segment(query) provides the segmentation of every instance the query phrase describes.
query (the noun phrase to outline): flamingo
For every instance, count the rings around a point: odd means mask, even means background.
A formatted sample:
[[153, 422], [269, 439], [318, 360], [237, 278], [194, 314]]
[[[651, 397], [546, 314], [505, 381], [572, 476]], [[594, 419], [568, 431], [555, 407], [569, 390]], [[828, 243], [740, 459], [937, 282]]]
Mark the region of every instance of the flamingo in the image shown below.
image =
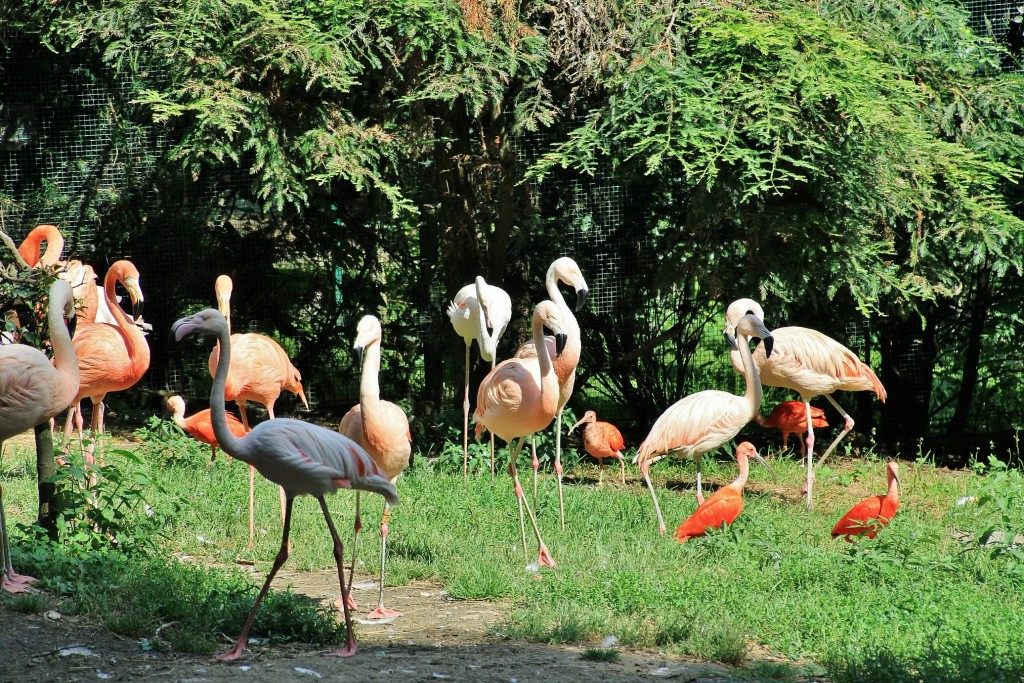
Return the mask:
[[[308, 404], [301, 382], [301, 374], [292, 364], [283, 348], [274, 340], [264, 335], [253, 333], [230, 335], [234, 349], [234, 363], [229, 367], [226, 382], [226, 400], [235, 401], [239, 408], [241, 420], [246, 430], [250, 428], [245, 407], [246, 400], [264, 404], [271, 420], [275, 417], [274, 406], [283, 389], [296, 393], [308, 410]], [[234, 286], [229, 276], [220, 275], [215, 282], [215, 292], [219, 310], [225, 318], [230, 332], [230, 299]], [[249, 486], [249, 548], [254, 547], [255, 529], [254, 517], [255, 513], [254, 489], [255, 485], [255, 468], [250, 467]], [[216, 347], [209, 356], [208, 365], [211, 376], [215, 376], [218, 365], [219, 353]], [[280, 491], [280, 505], [283, 516], [286, 502], [285, 492]]]
[[[886, 390], [872, 369], [858, 358], [852, 351], [835, 340], [815, 330], [803, 327], [792, 326], [779, 328], [773, 331], [776, 341], [775, 351], [770, 359], [759, 348], [752, 357], [765, 385], [788, 388], [798, 392], [805, 406], [805, 423], [809, 424], [806, 440], [806, 459], [807, 477], [805, 485], [808, 511], [812, 508], [814, 426], [810, 403], [814, 397], [822, 395], [844, 416], [844, 429], [835, 439], [818, 461], [817, 469], [845, 436], [853, 429], [854, 420], [831, 395], [836, 391], [872, 391], [883, 403], [886, 399]], [[725, 336], [731, 345], [734, 341], [732, 332], [737, 320], [746, 313], [753, 313], [763, 319], [763, 310], [758, 303], [750, 299], [739, 299], [728, 306]], [[741, 370], [738, 353], [735, 349], [729, 354], [734, 368]]]
[[[586, 300], [589, 292], [587, 284], [576, 262], [570, 257], [560, 257], [550, 265], [545, 278], [545, 285], [549, 298], [559, 306], [561, 317], [568, 335], [564, 351], [556, 356], [549, 347], [549, 352], [554, 358], [554, 368], [559, 384], [559, 400], [555, 420], [555, 469], [558, 487], [560, 519], [563, 530], [565, 523], [562, 478], [563, 469], [560, 461], [562, 412], [573, 392], [576, 368], [581, 355], [581, 336], [580, 329], [572, 310], [568, 306], [558, 286], [560, 280], [576, 290], [576, 311], [580, 311]], [[536, 350], [533, 341], [526, 341], [517, 351], [515, 355], [522, 358], [536, 356]], [[532, 463], [534, 474], [534, 503], [536, 506], [537, 473], [539, 466], [534, 439], [531, 437]], [[550, 345], [554, 340], [545, 341]]]
[[103, 401], [108, 393], [125, 390], [135, 385], [150, 367], [150, 350], [143, 331], [132, 322], [115, 299], [115, 285], [119, 281], [127, 290], [136, 319], [141, 312], [144, 300], [139, 281], [139, 271], [129, 260], [119, 260], [109, 268], [104, 279], [104, 293], [109, 308], [117, 321], [117, 325], [84, 321], [79, 321], [73, 342], [81, 377], [80, 385], [67, 417], [64, 434], [71, 436], [73, 418], [81, 432], [82, 428], [81, 400], [88, 397], [93, 407], [90, 428], [96, 436], [103, 433], [105, 405]]
[[[178, 320], [172, 325], [171, 334], [177, 342], [194, 333], [215, 336], [222, 359], [214, 376], [210, 397], [214, 433], [223, 450], [229, 455], [253, 466], [265, 477], [285, 490], [286, 500], [281, 545], [272, 566], [233, 648], [216, 658], [228, 661], [238, 659], [244, 652], [253, 621], [274, 577], [289, 555], [289, 535], [293, 502], [297, 495], [310, 495], [317, 499], [331, 535], [342, 597], [347, 596], [343, 566], [343, 548], [325, 500], [325, 495], [344, 488], [380, 493], [390, 505], [397, 505], [399, 500], [395, 487], [364, 449], [350, 439], [332, 430], [296, 419], [280, 418], [262, 422], [242, 437], [235, 436], [227, 426], [225, 386], [229, 372], [232, 342], [226, 318], [216, 309], [208, 309]], [[347, 646], [330, 655], [346, 657], [355, 654], [357, 647], [346, 600], [342, 603], [347, 634]]]
[[470, 365], [471, 344], [476, 339], [482, 359], [492, 362], [493, 370], [497, 336], [493, 337], [487, 333], [486, 314], [480, 304], [483, 288], [487, 286], [483, 278], [478, 276], [473, 283], [462, 288], [458, 291], [447, 310], [448, 317], [457, 334], [462, 337], [465, 343], [465, 366], [463, 412], [464, 480], [468, 481], [468, 436]]
[[607, 422], [597, 421], [595, 411], [589, 409], [581, 419], [570, 428], [568, 433], [572, 433], [575, 428], [582, 424], [586, 424], [582, 435], [584, 447], [588, 454], [598, 460], [600, 466], [599, 485], [603, 477], [604, 458], [610, 457], [619, 460], [621, 471], [621, 482], [625, 486], [625, 468], [624, 461], [621, 451], [625, 446], [622, 434], [615, 426]]
[[[371, 315], [366, 315], [358, 323], [354, 349], [361, 362], [361, 379], [358, 404], [349, 410], [340, 422], [339, 431], [363, 447], [393, 484], [412, 460], [411, 433], [407, 416], [399, 406], [380, 399], [379, 378], [382, 330], [379, 320]], [[391, 510], [386, 502], [380, 524], [382, 544], [381, 551], [378, 606], [368, 615], [368, 619], [378, 621], [402, 616], [400, 612], [386, 608], [383, 599], [386, 546]], [[357, 537], [361, 526], [359, 511], [360, 497], [357, 490], [352, 559], [349, 580], [349, 596], [354, 575]]]
[[[754, 420], [762, 427], [778, 429], [782, 434], [784, 452], [788, 446], [788, 441], [791, 434], [795, 433], [800, 436], [801, 460], [805, 453], [805, 447], [802, 436], [807, 429], [805, 408], [802, 402], [789, 400], [779, 403], [766, 418], [759, 413]], [[813, 406], [811, 410], [812, 424], [814, 428], [825, 428], [829, 426], [823, 409]]]
[[767, 353], [771, 353], [773, 338], [758, 315], [748, 314], [739, 319], [735, 329], [740, 338], [739, 347], [743, 356], [746, 390], [742, 397], [716, 390], [705, 390], [685, 397], [671, 406], [656, 420], [647, 437], [641, 444], [633, 462], [639, 465], [654, 502], [660, 533], [665, 533], [665, 525], [649, 474], [649, 465], [671, 455], [694, 459], [697, 468], [696, 481], [698, 503], [703, 503], [701, 471], [701, 459], [703, 454], [713, 451], [731, 440], [758, 412], [762, 399], [762, 389], [757, 369], [752, 360], [749, 345], [750, 337], [760, 337]]
[[[75, 318], [74, 297], [71, 286], [63, 280], [56, 280], [50, 285], [47, 319], [50, 342], [53, 350], [53, 362], [37, 349], [23, 344], [11, 344], [0, 347], [0, 449], [5, 440], [37, 425], [46, 422], [69, 406], [77, 393], [80, 380], [79, 367], [75, 357], [70, 334], [64, 322]], [[3, 510], [2, 489], [0, 487], [0, 588], [9, 592], [24, 592], [34, 579], [16, 574], [11, 563], [6, 521]]]
[[[518, 456], [527, 437], [549, 425], [557, 412], [558, 400], [558, 384], [548, 346], [544, 342], [543, 329], [546, 325], [554, 334], [556, 355], [564, 348], [567, 334], [559, 307], [552, 301], [545, 300], [536, 306], [532, 320], [532, 333], [538, 352], [534, 358], [510, 358], [497, 365], [484, 379], [479, 386], [474, 416], [477, 439], [485, 428], [508, 443], [510, 451], [509, 473], [513, 480], [514, 490], [519, 506], [520, 524], [524, 553], [526, 553], [525, 525], [522, 511], [525, 506], [538, 543], [538, 565], [555, 568], [556, 564], [543, 541], [533, 512], [523, 494], [516, 467]], [[519, 439], [514, 448], [511, 441]]]
[[700, 505], [691, 516], [678, 526], [674, 538], [681, 543], [691, 538], [705, 535], [707, 528], [717, 528], [725, 524], [732, 524], [744, 508], [743, 489], [748, 477], [749, 469], [748, 457], [752, 457], [769, 469], [768, 464], [764, 461], [750, 442], [744, 441], [737, 447], [736, 452], [739, 474], [733, 482], [717, 490]]
[[[58, 276], [72, 285], [75, 296], [83, 302], [77, 314], [79, 321], [92, 322], [96, 321], [98, 313], [106, 307], [102, 293], [104, 289], [96, 284], [97, 277], [94, 269], [78, 260], [60, 261], [65, 241], [61, 232], [55, 225], [41, 224], [32, 229], [18, 248], [19, 253], [30, 267], [59, 269]], [[40, 248], [44, 242], [47, 246], [40, 256]], [[112, 322], [108, 319], [99, 322]]]
[[[200, 411], [186, 418], [185, 414], [186, 406], [184, 399], [180, 396], [171, 396], [166, 399], [165, 404], [172, 414], [172, 420], [176, 425], [193, 438], [211, 446], [211, 463], [215, 460], [217, 451], [218, 443], [213, 432], [212, 420], [210, 408]], [[227, 417], [228, 428], [239, 438], [246, 433], [245, 427], [237, 417], [229, 413]]]
[[867, 498], [854, 505], [836, 524], [831, 533], [833, 538], [845, 535], [847, 542], [852, 542], [854, 536], [864, 535], [868, 538], [874, 538], [881, 527], [886, 526], [896, 514], [901, 493], [901, 487], [897, 462], [890, 462], [886, 465], [887, 473], [888, 489], [886, 494]]
[[[482, 278], [478, 277], [479, 302], [485, 317], [485, 321], [490, 332], [486, 344], [487, 352], [490, 356], [492, 372], [496, 366], [496, 355], [498, 342], [511, 319], [512, 311], [511, 299], [504, 290], [496, 286], [487, 284]], [[491, 478], [495, 473], [495, 436], [493, 431], [490, 436], [490, 460]]]

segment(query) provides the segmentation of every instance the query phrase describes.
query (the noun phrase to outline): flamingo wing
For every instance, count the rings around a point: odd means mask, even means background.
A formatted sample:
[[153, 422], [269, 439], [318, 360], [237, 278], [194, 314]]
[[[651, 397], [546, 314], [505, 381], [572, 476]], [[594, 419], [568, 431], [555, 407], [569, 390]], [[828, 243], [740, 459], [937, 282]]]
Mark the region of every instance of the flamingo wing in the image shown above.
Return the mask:
[[663, 453], [676, 452], [684, 458], [707, 452], [734, 437], [751, 418], [743, 397], [716, 390], [708, 390], [692, 394], [678, 401], [667, 409], [656, 421], [647, 437], [640, 446], [635, 462], [640, 462]]
[[874, 372], [849, 349], [834, 339], [813, 329], [801, 327], [784, 327], [773, 330], [772, 334], [775, 339], [774, 348], [770, 359], [766, 358], [762, 345], [754, 351], [754, 361], [761, 373], [762, 382], [767, 385], [791, 388], [805, 396], [828, 394], [838, 390], [854, 391], [869, 390], [875, 392], [880, 400], [885, 401], [886, 391]]

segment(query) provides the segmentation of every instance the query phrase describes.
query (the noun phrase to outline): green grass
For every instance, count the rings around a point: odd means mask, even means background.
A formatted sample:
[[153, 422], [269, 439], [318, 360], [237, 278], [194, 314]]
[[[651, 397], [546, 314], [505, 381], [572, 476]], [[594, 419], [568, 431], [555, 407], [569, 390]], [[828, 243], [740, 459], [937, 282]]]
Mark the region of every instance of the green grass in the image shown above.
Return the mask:
[[[983, 544], [997, 530], [1007, 539], [1024, 530], [1024, 476], [997, 466], [984, 472], [947, 472], [924, 461], [900, 463], [904, 494], [898, 517], [875, 539], [850, 544], [830, 538], [832, 524], [855, 500], [885, 491], [883, 461], [870, 458], [835, 462], [819, 474], [815, 510], [807, 513], [798, 494], [804, 471], [792, 459], [775, 460], [776, 482], [754, 464], [743, 514], [732, 527], [681, 545], [658, 533], [650, 498], [634, 470], [625, 490], [607, 476], [604, 487], [566, 486], [567, 529], [560, 530], [554, 480], [542, 478], [537, 518], [559, 569], [537, 574], [526, 566], [536, 559], [536, 546], [529, 529], [526, 555], [521, 545], [515, 501], [508, 475], [464, 479], [419, 465], [398, 481], [401, 502], [390, 520], [388, 586], [423, 578], [438, 580], [453, 598], [499, 600], [512, 606], [495, 632], [513, 638], [596, 647], [610, 633], [625, 647], [644, 647], [738, 665], [748, 661], [754, 646], [783, 658], [820, 664], [834, 681], [945, 681], [1020, 680], [1024, 673], [1024, 609], [1019, 596], [1024, 580], [1024, 552], [1006, 541]], [[208, 566], [230, 566], [241, 556], [266, 569], [281, 542], [276, 488], [257, 477], [257, 546], [247, 552], [247, 471], [240, 463], [208, 466], [185, 462], [152, 471], [167, 491], [149, 499], [153, 507], [171, 507], [172, 497], [184, 502], [159, 544], [164, 557], [192, 556]], [[252, 581], [230, 573], [203, 574], [201, 590], [188, 584], [199, 580], [185, 564], [150, 562], [164, 568], [121, 587], [121, 594], [144, 604], [158, 602], [157, 595], [227, 594], [238, 598], [197, 606], [218, 623], [178, 629], [174, 636], [190, 650], [209, 633], [232, 632], [251, 603]], [[321, 569], [334, 566], [327, 532], [316, 502], [306, 497], [295, 502], [292, 569]], [[656, 489], [670, 529], [695, 509], [692, 465], [666, 463], [654, 467]], [[8, 517], [26, 522], [34, 513], [34, 471], [8, 454], [0, 471], [8, 496]], [[380, 497], [364, 495], [359, 571], [378, 572]], [[302, 631], [303, 619], [317, 620], [316, 611], [275, 615], [272, 599], [256, 624], [280, 635]], [[353, 505], [352, 495], [346, 491], [328, 499], [348, 551]], [[705, 481], [719, 485], [735, 477], [734, 462], [705, 462]], [[801, 667], [775, 664], [773, 669], [741, 669], [758, 679], [781, 680], [800, 675]], [[96, 577], [79, 576], [73, 591], [57, 585], [81, 605]], [[142, 630], [177, 618], [163, 614], [140, 622]], [[528, 496], [532, 490], [525, 457], [520, 472]], [[24, 569], [61, 576], [60, 568], [28, 566]], [[596, 466], [584, 463], [583, 479], [596, 474]], [[339, 637], [322, 624], [317, 632]], [[955, 540], [953, 531], [973, 540]]]

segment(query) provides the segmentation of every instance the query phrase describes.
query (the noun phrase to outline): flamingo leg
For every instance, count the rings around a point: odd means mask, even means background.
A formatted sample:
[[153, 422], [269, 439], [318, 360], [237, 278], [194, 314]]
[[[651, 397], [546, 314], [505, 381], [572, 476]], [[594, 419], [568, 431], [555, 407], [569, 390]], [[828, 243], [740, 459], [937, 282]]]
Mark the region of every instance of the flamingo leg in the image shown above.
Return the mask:
[[515, 470], [518, 455], [525, 437], [521, 437], [513, 453], [513, 445], [509, 443], [510, 455], [509, 471], [513, 478], [514, 489], [517, 500], [521, 533], [521, 541], [525, 559], [529, 563], [529, 556], [526, 547], [526, 539], [525, 524], [523, 504], [523, 493], [521, 487], [518, 482], [517, 472]]
[[813, 424], [811, 410], [811, 406], [808, 400], [805, 400], [805, 414], [807, 423], [806, 452], [805, 458], [806, 474], [805, 492], [806, 494], [806, 506], [809, 512], [812, 508], [812, 490], [814, 477], [813, 462], [813, 449], [814, 439]]
[[[490, 460], [491, 478], [494, 479], [495, 475], [495, 436], [492, 431], [490, 434]], [[496, 358], [492, 358], [491, 363], [492, 372], [496, 365]]]
[[347, 597], [343, 595], [335, 602], [335, 606], [340, 609], [344, 609], [343, 603], [347, 604], [348, 609], [356, 609], [356, 605], [354, 600], [351, 596], [351, 592], [354, 579], [354, 571], [357, 553], [357, 542], [361, 527], [360, 500], [360, 491], [356, 490], [354, 529], [352, 549], [352, 558], [350, 568], [347, 592]]
[[836, 448], [839, 443], [853, 428], [855, 423], [853, 419], [831, 395], [824, 395], [842, 415], [844, 420], [844, 430], [838, 435], [819, 460], [814, 472], [816, 473], [830, 453]]
[[[238, 659], [244, 652], [247, 642], [249, 633], [260, 605], [265, 596], [274, 577], [280, 568], [288, 558], [288, 545], [293, 498], [287, 498], [283, 527], [282, 542], [271, 569], [256, 599], [243, 628], [232, 649], [216, 657], [217, 660], [226, 661], [232, 661]], [[341, 561], [337, 553], [337, 548], [341, 544], [334, 532], [336, 547], [336, 558], [339, 564], [339, 575], [341, 571]], [[329, 527], [333, 530], [333, 525], [327, 514]], [[349, 628], [349, 636], [351, 642], [352, 634]], [[320, 501], [324, 504], [321, 496]]]
[[[464, 462], [464, 481], [468, 481], [468, 431], [469, 405], [470, 357], [470, 344], [467, 344], [465, 355], [465, 370], [464, 393], [463, 409], [464, 413], [463, 430]], [[492, 459], [492, 474], [493, 472], [493, 457]]]
[[32, 577], [16, 574], [12, 566], [6, 519], [3, 504], [3, 490], [0, 486], [0, 589], [10, 593], [20, 593], [29, 592], [29, 585], [36, 580]]
[[[519, 480], [517, 470], [515, 466], [516, 460], [526, 437], [520, 437], [520, 439], [510, 461], [509, 472], [513, 479], [516, 496], [520, 503], [520, 508], [525, 507], [535, 534], [538, 544], [539, 553], [538, 560], [538, 564], [542, 566], [547, 566], [553, 569], [556, 568], [556, 564], [542, 538], [533, 512], [525, 498]], [[524, 533], [524, 552], [525, 550], [525, 530]], [[522, 523], [522, 511], [521, 513], [521, 525]]]
[[659, 533], [665, 534], [666, 528], [657, 498], [649, 474], [649, 466], [662, 458], [660, 456], [641, 463], [640, 468], [646, 484], [651, 494], [659, 524]]
[[[357, 647], [348, 604], [350, 597], [344, 581], [343, 554], [343, 547], [324, 498], [321, 495], [318, 499], [333, 541], [333, 550], [338, 570], [339, 584], [342, 595], [341, 599], [347, 635], [347, 643], [344, 648], [328, 653], [329, 656], [348, 657], [356, 653]], [[287, 539], [282, 542], [282, 550], [287, 556]], [[291, 502], [290, 498], [288, 508], [285, 519], [290, 518]]]
[[702, 489], [702, 456], [697, 454], [694, 458], [696, 465], [696, 498], [699, 505], [703, 504], [704, 500]]
[[539, 460], [536, 452], [535, 435], [531, 435], [531, 462], [533, 470], [533, 503], [535, 510], [537, 507], [537, 496], [538, 482]]
[[254, 547], [255, 527], [254, 519], [255, 509], [254, 498], [255, 476], [255, 469], [251, 464], [249, 467], [249, 540], [248, 547], [250, 550]]
[[565, 530], [565, 517], [563, 493], [562, 479], [563, 469], [560, 458], [561, 446], [561, 437], [562, 409], [559, 409], [555, 417], [555, 438], [556, 446], [554, 467], [557, 479], [559, 502], [561, 528]]
[[383, 620], [403, 616], [400, 612], [386, 608], [383, 601], [384, 585], [384, 572], [386, 556], [386, 541], [389, 529], [388, 523], [392, 514], [390, 504], [385, 502], [385, 506], [381, 521], [381, 551], [379, 585], [379, 599], [378, 606], [366, 617], [370, 620]]

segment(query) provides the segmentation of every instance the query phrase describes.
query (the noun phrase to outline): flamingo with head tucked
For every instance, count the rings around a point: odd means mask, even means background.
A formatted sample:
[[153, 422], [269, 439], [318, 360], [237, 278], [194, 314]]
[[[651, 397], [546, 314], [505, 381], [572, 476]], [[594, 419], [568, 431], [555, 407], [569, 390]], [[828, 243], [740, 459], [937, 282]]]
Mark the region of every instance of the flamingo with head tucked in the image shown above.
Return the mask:
[[[0, 347], [0, 449], [5, 440], [35, 426], [46, 422], [69, 406], [78, 391], [80, 379], [78, 362], [75, 357], [70, 334], [65, 321], [74, 319], [74, 298], [71, 286], [63, 280], [56, 280], [50, 285], [47, 318], [49, 336], [53, 354], [53, 362], [39, 350], [23, 344], [11, 344]], [[0, 488], [0, 588], [9, 592], [23, 592], [33, 579], [16, 574], [11, 563], [5, 516], [3, 511], [2, 488]]]
[[[561, 447], [561, 427], [562, 413], [573, 392], [576, 370], [581, 354], [581, 331], [572, 310], [566, 303], [557, 283], [562, 282], [574, 288], [576, 293], [576, 312], [581, 309], [587, 298], [589, 289], [577, 263], [570, 257], [560, 257], [550, 265], [545, 278], [545, 285], [549, 298], [559, 306], [561, 317], [567, 333], [567, 338], [564, 350], [558, 354], [553, 353], [553, 339], [546, 338], [550, 354], [554, 359], [554, 369], [559, 382], [559, 400], [555, 420], [555, 469], [558, 487], [560, 518], [563, 529], [565, 522], [562, 482]], [[536, 348], [532, 340], [521, 345], [515, 355], [522, 358], [536, 356]], [[536, 506], [537, 473], [539, 465], [533, 436], [531, 438], [532, 464], [534, 471], [534, 503]]]
[[653, 500], [661, 534], [665, 532], [665, 525], [649, 474], [650, 465], [666, 457], [674, 455], [693, 459], [697, 466], [696, 483], [698, 503], [703, 503], [701, 471], [701, 459], [703, 455], [722, 446], [734, 438], [757, 414], [762, 400], [762, 389], [757, 370], [752, 360], [749, 346], [751, 337], [761, 338], [767, 354], [772, 352], [773, 336], [764, 325], [759, 316], [747, 313], [738, 322], [735, 329], [739, 339], [739, 348], [743, 358], [746, 389], [742, 397], [716, 390], [701, 391], [683, 398], [671, 406], [656, 420], [647, 437], [641, 444], [633, 462], [638, 463]]
[[264, 421], [239, 439], [228, 429], [225, 406], [225, 387], [231, 360], [231, 336], [224, 316], [217, 310], [208, 309], [181, 319], [172, 324], [171, 334], [177, 342], [194, 333], [216, 336], [221, 357], [211, 390], [210, 401], [215, 437], [228, 455], [248, 463], [287, 492], [281, 546], [233, 649], [216, 657], [221, 660], [235, 660], [243, 654], [254, 619], [274, 577], [289, 555], [289, 536], [293, 501], [297, 495], [311, 495], [318, 500], [332, 538], [347, 634], [347, 646], [330, 654], [338, 656], [350, 656], [356, 653], [356, 641], [347, 604], [343, 564], [343, 547], [325, 501], [325, 495], [344, 488], [380, 493], [390, 505], [397, 505], [399, 501], [394, 485], [362, 447], [340, 433], [299, 420], [283, 418]]
[[[558, 383], [548, 346], [544, 341], [543, 330], [545, 326], [554, 333], [556, 355], [564, 348], [567, 332], [558, 306], [552, 301], [542, 301], [535, 309], [532, 320], [532, 333], [538, 352], [534, 358], [511, 358], [500, 363], [484, 378], [479, 387], [474, 415], [477, 438], [485, 429], [506, 441], [510, 449], [509, 473], [513, 480], [514, 490], [519, 505], [520, 523], [524, 552], [526, 552], [525, 525], [522, 511], [525, 507], [538, 543], [538, 564], [555, 568], [555, 563], [542, 538], [533, 511], [524, 497], [516, 466], [518, 456], [526, 437], [548, 426], [554, 418], [558, 405]], [[517, 442], [514, 448], [512, 443], [517, 437]]]
[[[361, 379], [358, 404], [352, 407], [342, 419], [338, 430], [363, 447], [393, 484], [412, 460], [411, 433], [407, 416], [399, 406], [380, 398], [379, 378], [382, 330], [379, 320], [370, 314], [359, 320], [354, 347], [356, 355], [361, 361]], [[368, 615], [368, 619], [376, 621], [402, 616], [400, 612], [386, 608], [383, 600], [385, 559], [391, 509], [386, 502], [380, 523], [381, 545], [378, 607]], [[352, 561], [350, 572], [350, 591], [355, 569], [356, 543], [361, 525], [359, 513], [359, 493], [357, 490]]]
[[[777, 341], [770, 359], [760, 347], [752, 355], [764, 385], [788, 388], [798, 392], [805, 406], [805, 421], [808, 425], [806, 441], [806, 481], [805, 486], [807, 509], [812, 508], [812, 489], [814, 477], [813, 458], [814, 432], [810, 401], [821, 394], [844, 416], [844, 428], [817, 462], [819, 467], [839, 443], [853, 428], [854, 420], [831, 395], [836, 391], [872, 391], [883, 403], [887, 395], [884, 387], [872, 369], [864, 363], [849, 349], [835, 340], [815, 330], [803, 327], [791, 326], [774, 329], [773, 334]], [[750, 299], [739, 299], [728, 306], [725, 336], [732, 343], [736, 321], [750, 312], [763, 319], [763, 310], [758, 303]], [[741, 369], [739, 352], [735, 348], [730, 355], [734, 368]]]
[[495, 335], [490, 335], [487, 330], [486, 313], [480, 303], [486, 283], [483, 278], [478, 276], [473, 283], [460, 289], [454, 297], [447, 310], [448, 317], [457, 334], [463, 338], [465, 345], [465, 363], [463, 413], [464, 480], [468, 480], [468, 435], [470, 367], [471, 343], [476, 339], [482, 359], [491, 362], [493, 370], [495, 362], [496, 344], [500, 331]]

